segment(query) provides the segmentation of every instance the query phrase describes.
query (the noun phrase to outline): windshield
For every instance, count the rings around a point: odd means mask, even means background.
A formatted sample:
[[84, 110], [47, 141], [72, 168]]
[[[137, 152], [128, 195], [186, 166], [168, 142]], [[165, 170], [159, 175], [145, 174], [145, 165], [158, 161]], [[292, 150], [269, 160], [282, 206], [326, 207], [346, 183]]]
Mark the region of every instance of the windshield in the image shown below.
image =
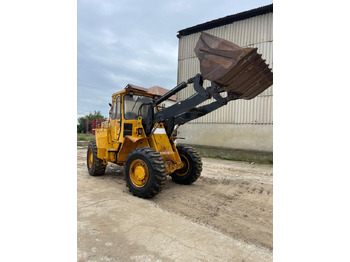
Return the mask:
[[[138, 112], [141, 105], [145, 103], [151, 103], [153, 98], [144, 96], [136, 95], [131, 95], [129, 94], [124, 96], [124, 118], [127, 119], [137, 119], [138, 117]], [[148, 107], [144, 105], [141, 109], [140, 113], [142, 117], [148, 116], [147, 115], [147, 111]]]

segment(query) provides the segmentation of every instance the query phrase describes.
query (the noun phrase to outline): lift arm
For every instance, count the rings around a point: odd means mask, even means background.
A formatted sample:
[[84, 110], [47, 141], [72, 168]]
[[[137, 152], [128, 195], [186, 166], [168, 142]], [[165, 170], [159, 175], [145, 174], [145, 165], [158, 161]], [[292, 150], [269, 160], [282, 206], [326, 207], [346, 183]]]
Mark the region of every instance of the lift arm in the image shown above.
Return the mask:
[[[204, 88], [203, 85], [203, 78], [201, 74], [197, 74], [195, 77], [191, 78], [186, 82], [181, 83], [173, 89], [157, 100], [149, 107], [149, 112], [148, 116], [149, 120], [145, 126], [146, 134], [150, 133], [155, 123], [163, 122], [169, 137], [173, 130], [175, 125], [182, 125], [190, 121], [205, 115], [225, 105], [230, 101], [238, 98], [233, 92], [227, 92], [227, 97], [223, 97], [219, 94], [226, 91], [214, 82], [211, 82], [211, 86]], [[153, 108], [181, 90], [187, 87], [189, 83], [193, 83], [196, 93], [190, 97], [171, 106], [163, 109], [153, 115]], [[210, 104], [198, 107], [196, 106], [211, 98], [217, 100]]]
[[[175, 126], [178, 126], [205, 115], [225, 105], [231, 100], [242, 99], [250, 100], [257, 96], [273, 84], [273, 75], [271, 70], [262, 58], [261, 54], [257, 54], [257, 48], [243, 48], [233, 43], [206, 33], [202, 33], [198, 41], [194, 50], [200, 61], [200, 69], [201, 73], [190, 79], [186, 82], [181, 83], [162, 97], [152, 103], [143, 106], [148, 106], [148, 116], [143, 122], [146, 134], [149, 135], [154, 125], [161, 122], [165, 125], [168, 136], [170, 136]], [[171, 96], [186, 88], [189, 83], [194, 85], [195, 94], [188, 98], [158, 112], [154, 114], [153, 109]], [[213, 97], [215, 101], [210, 104], [197, 107], [198, 105]], [[203, 86], [203, 79], [207, 79], [211, 81], [211, 85], [205, 89]], [[226, 96], [220, 95], [226, 91]]]

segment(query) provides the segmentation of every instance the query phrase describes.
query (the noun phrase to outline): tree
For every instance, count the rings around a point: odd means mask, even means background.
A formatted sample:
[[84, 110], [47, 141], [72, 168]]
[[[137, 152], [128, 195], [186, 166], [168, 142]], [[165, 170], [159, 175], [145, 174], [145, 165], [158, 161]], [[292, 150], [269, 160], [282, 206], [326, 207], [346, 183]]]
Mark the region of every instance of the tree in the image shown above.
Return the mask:
[[94, 119], [103, 119], [104, 122], [106, 119], [101, 113], [100, 111], [94, 111], [94, 113], [90, 113], [82, 117], [78, 118], [77, 132], [79, 133], [83, 133], [81, 132], [86, 130], [85, 124], [86, 126], [86, 119], [88, 120], [88, 124], [89, 124], [88, 130], [91, 130], [91, 121]]

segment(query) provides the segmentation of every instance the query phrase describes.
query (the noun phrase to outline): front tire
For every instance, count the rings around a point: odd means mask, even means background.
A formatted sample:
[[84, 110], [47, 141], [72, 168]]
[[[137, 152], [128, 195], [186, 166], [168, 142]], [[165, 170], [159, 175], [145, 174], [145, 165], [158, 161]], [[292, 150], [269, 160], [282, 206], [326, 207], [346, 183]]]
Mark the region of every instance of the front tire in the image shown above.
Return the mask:
[[146, 147], [142, 147], [132, 150], [126, 159], [124, 168], [125, 170], [125, 175], [126, 185], [133, 194], [141, 198], [151, 198], [160, 193], [165, 183], [167, 174], [164, 162], [159, 152], [158, 152], [152, 148]]
[[178, 145], [177, 148], [179, 154], [182, 162], [185, 165], [180, 169], [176, 170], [171, 176], [173, 181], [179, 184], [191, 184], [197, 180], [200, 176], [202, 171], [202, 163], [200, 155], [196, 152], [194, 148], [189, 146], [184, 146]]
[[87, 165], [88, 171], [91, 176], [100, 176], [104, 174], [105, 173], [106, 165], [104, 165], [102, 159], [99, 159], [97, 156], [97, 150], [96, 141], [94, 140], [90, 140], [89, 142], [87, 154]]

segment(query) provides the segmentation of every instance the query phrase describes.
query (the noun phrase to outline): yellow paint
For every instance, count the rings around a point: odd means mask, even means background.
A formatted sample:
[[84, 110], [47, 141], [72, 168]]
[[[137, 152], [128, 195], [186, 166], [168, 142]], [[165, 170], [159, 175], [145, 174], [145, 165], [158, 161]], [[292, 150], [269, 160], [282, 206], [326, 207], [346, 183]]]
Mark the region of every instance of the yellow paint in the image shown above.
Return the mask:
[[163, 124], [161, 123], [157, 129], [164, 130], [163, 132], [157, 132], [160, 133], [164, 133], [162, 134], [154, 134], [149, 138], [150, 146], [160, 153], [163, 158], [167, 171], [167, 175], [172, 173], [176, 170], [182, 167], [182, 165], [181, 160], [174, 144], [172, 140], [169, 140], [169, 139], [165, 132]]
[[[112, 94], [112, 102], [120, 101], [121, 105], [120, 112], [120, 119], [110, 119], [102, 124], [101, 127], [95, 130], [96, 142], [98, 148], [97, 153], [98, 158], [102, 159], [105, 165], [109, 162], [115, 163], [119, 165], [124, 165], [127, 157], [131, 151], [139, 147], [150, 147], [158, 151], [163, 158], [168, 175], [174, 172], [174, 171], [183, 167], [180, 157], [178, 153], [173, 139], [169, 140], [162, 123], [158, 127], [155, 133], [149, 137], [146, 137], [142, 124], [142, 118], [128, 120], [124, 118], [124, 96], [132, 90], [125, 89], [125, 90]], [[138, 163], [133, 169], [134, 184], [139, 185], [145, 179], [148, 171], [142, 169], [142, 165], [138, 162]], [[125, 136], [124, 138], [124, 124], [127, 123], [132, 124], [131, 135]], [[153, 97], [151, 94], [139, 91], [133, 90], [132, 91], [135, 95], [143, 95]], [[142, 134], [138, 133], [138, 128], [142, 128]]]
[[139, 159], [135, 159], [130, 165], [129, 172], [129, 176], [132, 183], [137, 187], [141, 187], [145, 186], [149, 178], [149, 173], [148, 168], [146, 164], [143, 160]]
[[88, 154], [88, 160], [89, 168], [93, 167], [92, 166], [93, 160], [93, 152], [91, 148], [90, 147]]
[[124, 142], [121, 145], [117, 158], [117, 164], [120, 165], [124, 165], [126, 159], [130, 152], [135, 149], [139, 147], [149, 147], [149, 144], [147, 138], [141, 138], [139, 139], [135, 142], [132, 141], [129, 136], [128, 136], [124, 138]]
[[181, 169], [176, 170], [175, 174], [179, 176], [183, 176], [187, 175], [190, 169], [190, 166], [189, 161], [187, 157], [183, 155], [180, 156], [182, 160], [183, 166]]

